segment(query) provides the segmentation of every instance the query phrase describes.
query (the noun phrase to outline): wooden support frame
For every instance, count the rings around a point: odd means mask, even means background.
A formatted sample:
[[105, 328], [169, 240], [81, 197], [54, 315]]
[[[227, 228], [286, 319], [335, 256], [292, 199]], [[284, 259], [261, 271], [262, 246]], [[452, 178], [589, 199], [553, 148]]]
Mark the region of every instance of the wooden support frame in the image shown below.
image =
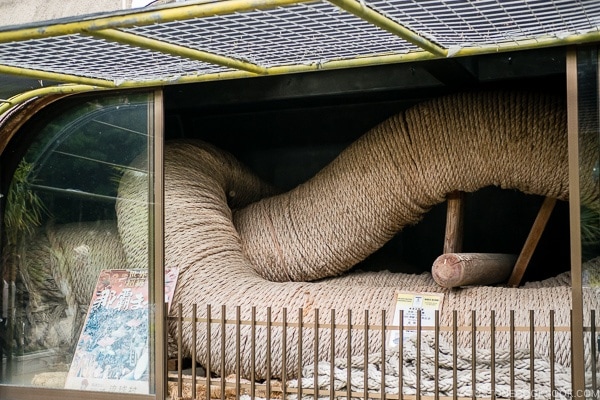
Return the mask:
[[[507, 286], [512, 287], [518, 287], [526, 271], [530, 261], [548, 221], [556, 203], [556, 198], [546, 197], [543, 202], [538, 213], [527, 238], [515, 264], [508, 280]], [[464, 208], [464, 192], [460, 191], [455, 191], [447, 195], [447, 210], [446, 227], [443, 254], [456, 253], [462, 252], [463, 240]]]
[[543, 202], [520, 254], [516, 262], [508, 282], [508, 287], [515, 287], [519, 286], [533, 254], [556, 203], [556, 198], [546, 197]]

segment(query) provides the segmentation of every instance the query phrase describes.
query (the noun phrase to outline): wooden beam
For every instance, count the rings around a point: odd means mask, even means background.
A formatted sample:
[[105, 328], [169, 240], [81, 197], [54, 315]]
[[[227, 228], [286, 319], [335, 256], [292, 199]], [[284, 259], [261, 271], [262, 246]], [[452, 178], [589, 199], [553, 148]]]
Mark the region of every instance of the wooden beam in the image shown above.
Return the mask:
[[546, 197], [542, 205], [534, 222], [520, 254], [516, 262], [508, 282], [508, 287], [518, 287], [526, 270], [537, 245], [554, 207], [556, 203], [556, 198]]

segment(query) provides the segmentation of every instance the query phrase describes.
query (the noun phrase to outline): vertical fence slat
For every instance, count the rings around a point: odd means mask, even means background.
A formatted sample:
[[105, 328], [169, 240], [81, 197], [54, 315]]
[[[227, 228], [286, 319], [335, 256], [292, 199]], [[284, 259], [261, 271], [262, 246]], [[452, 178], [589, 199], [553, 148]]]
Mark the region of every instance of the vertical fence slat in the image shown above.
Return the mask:
[[236, 306], [235, 336], [236, 336], [235, 340], [236, 352], [235, 363], [236, 374], [235, 385], [236, 393], [239, 394], [241, 390], [241, 381], [240, 383], [241, 375], [241, 315], [241, 306]]
[[439, 320], [439, 310], [435, 310], [434, 315], [434, 376], [434, 400], [439, 400], [439, 345], [440, 347], [439, 338], [440, 333]]
[[416, 328], [416, 389], [416, 399], [420, 400], [421, 394], [421, 332], [422, 327], [421, 324], [422, 313], [421, 309], [417, 309]]
[[282, 396], [285, 399], [287, 395], [287, 308], [284, 307], [282, 311], [282, 338], [281, 342], [282, 348], [282, 374], [281, 378]]
[[347, 383], [346, 387], [347, 395], [347, 399], [351, 399], [351, 370], [352, 366], [351, 365], [352, 343], [352, 313], [349, 308], [347, 311], [347, 361], [346, 359], [347, 367]]
[[221, 395], [221, 400], [225, 400], [225, 379], [226, 375], [225, 370], [225, 352], [226, 346], [225, 348], [226, 340], [226, 306], [222, 304], [221, 309], [221, 319], [220, 323], [221, 329], [221, 342], [220, 353], [221, 359], [220, 359]]
[[192, 344], [193, 342], [192, 351], [192, 394], [192, 398], [196, 399], [196, 386], [197, 382], [196, 371], [197, 347], [197, 305], [195, 302], [192, 306]]
[[453, 399], [456, 400], [458, 399], [458, 386], [457, 355], [458, 342], [457, 331], [457, 311], [453, 309], [452, 320], [452, 326], [453, 348], [453, 354], [452, 358], [453, 366], [452, 365], [453, 371]]
[[592, 384], [593, 398], [597, 398], [597, 345], [595, 315], [595, 311], [593, 308], [590, 312], [590, 342], [591, 347], [590, 352], [592, 375]]
[[211, 321], [212, 317], [211, 312], [211, 306], [212, 305], [208, 304], [206, 313], [207, 317], [206, 324], [206, 345], [207, 349], [206, 368], [206, 398], [209, 399], [211, 398], [211, 373], [212, 369], [211, 360], [211, 349], [212, 345], [211, 343], [212, 339], [211, 334]]
[[534, 366], [535, 360], [535, 339], [534, 310], [529, 310], [529, 334], [530, 344], [529, 342], [530, 348], [529, 358], [530, 364], [530, 396], [532, 400], [536, 399], [535, 398], [535, 364]]
[[555, 338], [554, 316], [554, 310], [550, 310], [549, 333], [549, 349], [550, 355], [549, 353], [550, 371], [550, 399], [553, 400], [555, 399], [555, 346], [554, 342]]
[[511, 400], [515, 400], [515, 360], [514, 356], [515, 340], [514, 310], [510, 310], [509, 323], [509, 338], [510, 346], [509, 344], [510, 354], [510, 396]]
[[490, 317], [490, 352], [491, 358], [490, 362], [491, 378], [491, 400], [495, 400], [496, 398], [496, 344], [496, 331], [495, 310], [491, 310]]
[[573, 320], [573, 309], [571, 309], [570, 312], [569, 320], [570, 332], [571, 354], [571, 392], [574, 393], [575, 389], [574, 385], [575, 383], [575, 379], [573, 379], [574, 375], [574, 361], [575, 361], [573, 357], [574, 353], [573, 349], [574, 339], [573, 324], [572, 326]]
[[314, 338], [313, 357], [314, 371], [313, 376], [314, 394], [316, 400], [318, 397], [318, 392], [319, 388], [318, 379], [319, 374], [318, 373], [319, 348], [319, 309], [315, 307], [314, 312], [313, 336]]
[[271, 327], [272, 323], [271, 318], [272, 317], [271, 312], [271, 307], [267, 307], [266, 324], [266, 383], [265, 381], [266, 389], [265, 387], [266, 393], [266, 398], [270, 400], [271, 394]]
[[364, 326], [363, 332], [364, 336], [363, 338], [364, 344], [363, 355], [364, 353], [363, 362], [363, 387], [364, 399], [368, 399], [368, 364], [369, 342], [369, 311], [365, 309], [364, 314], [364, 323], [363, 328]]
[[[250, 383], [250, 387], [251, 397], [253, 400], [256, 396], [256, 343], [256, 306], [252, 306], [251, 311], [251, 362]], [[208, 396], [207, 399], [211, 399]]]
[[331, 308], [330, 312], [331, 316], [330, 323], [331, 321], [330, 330], [331, 339], [330, 342], [330, 390], [329, 397], [334, 399], [335, 385], [335, 375], [334, 377], [335, 369], [335, 355], [336, 357], [335, 348], [335, 310]]
[[386, 400], [386, 390], [385, 392], [386, 384], [386, 311], [381, 309], [381, 361], [382, 359], [381, 366], [381, 387], [380, 385], [381, 399]]
[[476, 367], [477, 355], [476, 346], [477, 348], [477, 338], [476, 315], [476, 311], [472, 309], [471, 314], [471, 367], [471, 388], [472, 386], [471, 394], [471, 398], [474, 400], [476, 399], [477, 383]]
[[[177, 371], [178, 375], [177, 394], [179, 399], [182, 398], [182, 377], [183, 373], [182, 370], [183, 356], [182, 333], [183, 327], [182, 304], [178, 302], [177, 315], [177, 354]], [[194, 347], [196, 347], [194, 343]]]
[[398, 328], [399, 338], [399, 350], [398, 348], [399, 356], [399, 378], [398, 376], [399, 382], [399, 400], [403, 400], [403, 366], [404, 340], [403, 342], [404, 336], [404, 310], [400, 309], [399, 312], [399, 324]]
[[303, 363], [302, 359], [303, 331], [303, 309], [299, 307], [298, 314], [298, 341], [297, 352], [298, 358], [297, 362], [298, 378], [298, 399], [302, 399], [303, 386], [302, 381], [302, 367]]

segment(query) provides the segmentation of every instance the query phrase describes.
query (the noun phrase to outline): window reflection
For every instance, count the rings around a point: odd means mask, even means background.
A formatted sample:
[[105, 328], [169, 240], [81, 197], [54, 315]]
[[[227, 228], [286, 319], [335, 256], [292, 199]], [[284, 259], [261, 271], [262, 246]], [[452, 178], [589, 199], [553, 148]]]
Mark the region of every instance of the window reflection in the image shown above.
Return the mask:
[[[581, 191], [580, 198], [582, 206], [580, 211], [582, 271], [581, 280], [583, 299], [584, 356], [586, 397], [594, 397], [598, 389], [598, 346], [600, 337], [598, 333], [596, 311], [591, 305], [600, 294], [600, 228], [600, 200], [596, 197], [591, 197], [589, 193]], [[598, 151], [600, 127], [599, 121], [598, 51], [593, 45], [577, 49], [577, 89], [578, 97], [577, 101], [578, 115], [579, 177], [580, 182], [589, 181], [591, 176], [598, 188], [600, 172], [599, 170], [600, 158]], [[589, 164], [585, 165], [583, 160], [589, 160]], [[573, 282], [574, 288], [580, 282]]]
[[[38, 131], [19, 161], [6, 192], [3, 221], [1, 316], [1, 383], [10, 384], [122, 392], [149, 393], [148, 303], [148, 263], [134, 271], [128, 269], [127, 259], [118, 232], [115, 207], [120, 178], [138, 156], [147, 154], [149, 145], [149, 99], [146, 93], [104, 97], [78, 103], [59, 115], [46, 115], [46, 122]], [[92, 315], [90, 303], [104, 293], [99, 287], [109, 281], [108, 294], [113, 296], [133, 294], [128, 304], [114, 300], [103, 304], [107, 310]], [[136, 292], [124, 290], [123, 278], [132, 274], [147, 277], [136, 282]], [[148, 181], [147, 162], [136, 162], [135, 170]], [[86, 358], [87, 370], [72, 368], [74, 359]], [[130, 304], [137, 304], [135, 316], [129, 312]], [[144, 197], [142, 206], [148, 216], [148, 202]], [[123, 319], [123, 325], [115, 326], [118, 318]], [[65, 385], [68, 377], [75, 383]], [[126, 271], [117, 273], [105, 271]]]

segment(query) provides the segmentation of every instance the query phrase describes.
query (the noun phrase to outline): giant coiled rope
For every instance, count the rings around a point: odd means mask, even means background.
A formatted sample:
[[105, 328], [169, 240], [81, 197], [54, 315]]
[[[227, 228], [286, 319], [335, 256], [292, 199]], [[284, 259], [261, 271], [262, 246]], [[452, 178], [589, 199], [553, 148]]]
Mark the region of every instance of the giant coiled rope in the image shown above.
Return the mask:
[[[352, 311], [353, 324], [364, 324], [364, 310], [371, 310], [369, 324], [380, 323], [379, 310], [386, 310], [386, 323], [391, 325], [397, 290], [446, 293], [440, 322], [448, 327], [452, 310], [477, 310], [477, 325], [489, 325], [489, 310], [497, 310], [496, 324], [507, 325], [507, 310], [517, 310], [515, 324], [527, 326], [530, 308], [537, 308], [536, 321], [546, 324], [549, 299], [562, 299], [554, 305], [557, 326], [569, 326], [570, 288], [562, 277], [520, 289], [478, 287], [449, 291], [438, 287], [428, 274], [417, 275], [382, 273], [344, 274], [353, 265], [375, 251], [403, 227], [417, 222], [430, 207], [444, 200], [446, 193], [457, 190], [472, 191], [492, 185], [565, 200], [568, 196], [566, 113], [562, 99], [546, 95], [508, 92], [463, 94], [428, 101], [390, 118], [363, 136], [314, 178], [288, 193], [272, 196], [272, 192], [230, 155], [199, 141], [172, 142], [165, 145], [165, 264], [181, 268], [174, 302], [183, 304], [185, 316], [190, 316], [192, 303], [199, 304], [199, 317], [204, 316], [204, 304], [213, 305], [213, 318], [220, 318], [221, 306], [225, 306], [227, 320], [235, 319], [238, 305], [243, 320], [249, 320], [254, 306], [257, 320], [266, 320], [266, 310], [270, 307], [272, 322], [281, 322], [284, 307], [290, 324], [296, 322], [301, 314], [305, 323], [312, 323], [315, 308], [320, 310], [319, 323], [329, 324], [330, 308], [335, 310], [336, 321], [345, 321], [347, 309]], [[118, 227], [129, 268], [146, 268], [148, 249], [147, 208], [148, 176], [131, 170], [121, 180], [117, 205]], [[594, 206], [598, 201], [597, 184], [591, 178], [598, 149], [593, 136], [581, 142], [582, 203]], [[265, 377], [267, 373], [265, 348], [256, 349], [254, 366], [251, 361], [251, 326], [241, 325], [240, 368], [243, 376]], [[226, 327], [226, 351], [221, 355], [220, 346], [212, 346], [210, 364], [218, 367], [223, 356], [226, 375], [236, 371], [235, 326]], [[205, 325], [198, 325], [197, 341], [193, 344], [190, 323], [183, 328], [183, 349], [188, 356], [196, 346], [198, 362], [207, 365]], [[277, 376], [281, 373], [281, 327], [272, 328], [270, 375]], [[298, 329], [290, 326], [287, 332], [287, 373], [297, 373]], [[326, 330], [319, 334], [319, 352], [327, 361], [331, 336]], [[569, 365], [569, 346], [566, 337], [557, 353], [558, 363]], [[360, 354], [365, 348], [361, 331], [351, 336], [353, 354]], [[381, 345], [380, 334], [371, 332], [367, 351], [375, 353]], [[597, 309], [598, 295], [585, 295], [585, 310]], [[313, 348], [313, 334], [310, 328], [303, 333], [303, 349]], [[265, 326], [257, 326], [254, 344], [265, 345]], [[312, 365], [314, 351], [304, 351], [300, 365]], [[220, 342], [220, 326], [211, 327], [212, 341]], [[335, 332], [335, 342], [346, 343], [346, 331]], [[518, 335], [516, 346], [528, 346], [528, 338]], [[461, 315], [458, 325], [470, 325], [469, 315]], [[538, 340], [535, 351], [545, 353], [544, 340]], [[345, 356], [345, 346], [337, 346], [337, 356]], [[507, 347], [506, 339], [498, 338], [497, 345]], [[135, 163], [143, 167], [146, 161], [142, 155]], [[170, 333], [175, 335], [177, 323], [170, 323]], [[470, 343], [465, 335], [460, 343]]]
[[[221, 306], [226, 306], [226, 319], [235, 319], [235, 307], [241, 306], [242, 319], [249, 320], [252, 306], [256, 307], [256, 320], [264, 320], [269, 306], [272, 320], [280, 323], [284, 306], [288, 309], [289, 323], [297, 320], [299, 308], [306, 323], [311, 321], [314, 309], [321, 309], [320, 323], [329, 323], [329, 309], [336, 309], [336, 320], [344, 320], [347, 310], [353, 310], [355, 324], [363, 323], [362, 310], [387, 310], [387, 323], [391, 323], [396, 290], [441, 291], [428, 277], [386, 273], [336, 277], [384, 244], [404, 226], [416, 223], [429, 208], [444, 200], [446, 193], [456, 190], [473, 191], [491, 185], [566, 200], [568, 195], [566, 112], [562, 99], [535, 93], [464, 93], [425, 102], [383, 122], [359, 139], [314, 178], [286, 194], [264, 197], [270, 191], [230, 155], [198, 141], [166, 143], [165, 156], [166, 265], [180, 267], [180, 281], [173, 301], [184, 305], [184, 315], [190, 315], [191, 303], [214, 305], [213, 317], [218, 319]], [[563, 299], [556, 305], [556, 325], [569, 326], [570, 288], [550, 282], [547, 286], [525, 289], [478, 287], [447, 292], [443, 310], [478, 310], [479, 325], [490, 321], [485, 311], [498, 310], [497, 323], [506, 325], [508, 316], [501, 311], [539, 309], [540, 321], [547, 321], [547, 305], [550, 299]], [[126, 249], [141, 249], [146, 245], [145, 215], [140, 216], [125, 202], [118, 203], [119, 229]], [[582, 203], [592, 205], [598, 200], [597, 186], [591, 178], [597, 150], [593, 140], [581, 142]], [[121, 199], [144, 199], [147, 192], [146, 178], [127, 172], [121, 182]], [[184, 348], [188, 353], [194, 345], [198, 350], [198, 361], [206, 365], [206, 329], [200, 325], [196, 343], [192, 343], [189, 323], [183, 329]], [[243, 375], [250, 375], [250, 327], [242, 326], [241, 369]], [[234, 326], [227, 327], [228, 347], [224, 355], [225, 373], [235, 372]], [[280, 374], [281, 330], [273, 328], [271, 375]], [[288, 372], [296, 370], [297, 330], [288, 331]], [[255, 378], [266, 376], [264, 348], [256, 352]], [[319, 344], [326, 360], [330, 337], [324, 331]], [[211, 365], [220, 365], [220, 348], [212, 346]], [[597, 309], [597, 296], [586, 296], [586, 309]], [[527, 326], [528, 313], [517, 313], [515, 324]], [[557, 358], [564, 366], [569, 364], [569, 346]], [[265, 343], [265, 328], [257, 327], [256, 343]], [[303, 336], [304, 348], [310, 348], [313, 338], [309, 329]], [[361, 336], [352, 337], [355, 352], [361, 352]], [[312, 351], [303, 353], [303, 365], [312, 363]], [[368, 339], [373, 349], [382, 344], [376, 335]], [[212, 338], [218, 342], [221, 329], [213, 325]], [[441, 313], [441, 324], [449, 325], [449, 312]], [[336, 340], [345, 343], [345, 332], [336, 332]], [[338, 346], [339, 356], [344, 354], [344, 346]], [[468, 325], [466, 318], [458, 325]]]

